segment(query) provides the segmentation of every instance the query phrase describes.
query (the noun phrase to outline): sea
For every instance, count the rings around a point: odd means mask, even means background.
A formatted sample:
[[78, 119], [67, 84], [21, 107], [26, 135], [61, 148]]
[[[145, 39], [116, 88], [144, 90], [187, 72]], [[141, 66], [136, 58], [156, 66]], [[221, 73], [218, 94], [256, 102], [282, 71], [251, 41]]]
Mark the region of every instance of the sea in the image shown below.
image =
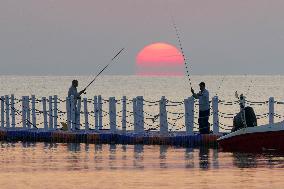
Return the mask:
[[[91, 188], [113, 188], [118, 189], [123, 188], [141, 188], [145, 189], [160, 188], [196, 188], [200, 189], [223, 188], [248, 188], [252, 189], [265, 188], [282, 189], [284, 185], [284, 154], [259, 154], [222, 152], [217, 148], [188, 148], [176, 146], [154, 145], [79, 144], [71, 143], [45, 143], [9, 142], [1, 141], [0, 146], [0, 188], [7, 189], [64, 188]], [[284, 111], [284, 75], [191, 75], [191, 85], [187, 77], [169, 77], [121, 76], [105, 75], [100, 77], [86, 90], [88, 92], [82, 96], [92, 100], [95, 95], [101, 95], [106, 101], [110, 97], [114, 97], [118, 100], [125, 96], [130, 100], [137, 96], [143, 96], [145, 103], [146, 119], [159, 112], [158, 107], [148, 106], [156, 103], [163, 96], [174, 104], [178, 104], [191, 95], [190, 90], [191, 86], [198, 92], [198, 85], [201, 81], [205, 82], [211, 98], [216, 96], [224, 103], [219, 105], [220, 119], [225, 133], [232, 124], [231, 114], [236, 114], [239, 110], [239, 105], [229, 103], [236, 101], [235, 93], [244, 94], [249, 103], [254, 109], [259, 118], [258, 125], [268, 123], [268, 98], [275, 97], [275, 122], [283, 121]], [[64, 100], [73, 79], [77, 79], [79, 83], [79, 90], [84, 88], [95, 76], [14, 76], [0, 76], [0, 96], [14, 94], [17, 100], [24, 96], [36, 95], [38, 99], [51, 96], [58, 95], [59, 99]], [[169, 120], [175, 120], [176, 112], [184, 112], [183, 106], [167, 106]], [[171, 127], [179, 128], [183, 123], [182, 119]], [[64, 112], [64, 102], [58, 107]], [[107, 109], [107, 103], [102, 107]], [[41, 107], [39, 102], [37, 109]], [[130, 103], [128, 109], [132, 108]], [[15, 106], [20, 108], [20, 104]]]

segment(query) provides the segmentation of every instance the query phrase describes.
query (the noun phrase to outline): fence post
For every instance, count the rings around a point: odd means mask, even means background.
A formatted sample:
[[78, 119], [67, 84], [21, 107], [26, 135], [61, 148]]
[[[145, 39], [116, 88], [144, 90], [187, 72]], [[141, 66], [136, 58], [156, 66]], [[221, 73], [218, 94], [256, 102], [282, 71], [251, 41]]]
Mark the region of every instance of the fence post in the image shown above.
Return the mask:
[[25, 101], [26, 105], [26, 110], [27, 116], [26, 119], [27, 121], [26, 124], [27, 122], [27, 126], [30, 130], [31, 126], [31, 123], [30, 125], [31, 122], [30, 123], [31, 118], [31, 113], [30, 109], [29, 96], [26, 96], [25, 99], [26, 103]]
[[109, 112], [110, 126], [110, 130], [111, 132], [115, 132], [116, 130], [116, 102], [115, 97], [110, 97], [109, 100]]
[[42, 97], [43, 112], [44, 122], [44, 129], [47, 130], [48, 128], [47, 114], [46, 103], [46, 97]]
[[81, 123], [80, 121], [81, 119], [80, 120], [81, 116], [80, 117], [81, 113], [81, 99], [80, 97], [77, 101], [77, 109], [75, 109], [76, 127], [78, 129], [80, 129]]
[[137, 109], [138, 118], [139, 132], [142, 133], [144, 132], [144, 114], [143, 105], [144, 99], [143, 101], [143, 96], [138, 96], [137, 99], [137, 105], [138, 111]]
[[168, 126], [167, 117], [166, 102], [165, 96], [162, 96], [162, 97], [159, 103], [160, 105], [160, 130], [161, 134], [168, 134]]
[[57, 105], [58, 99], [57, 95], [54, 95], [54, 125], [53, 125], [55, 130], [56, 128], [57, 130], [58, 123], [57, 118], [58, 120], [58, 110]]
[[98, 97], [98, 107], [99, 113], [98, 111], [99, 123], [99, 130], [103, 129], [102, 128], [102, 123], [103, 125], [102, 120], [103, 116], [102, 115], [102, 98], [100, 94]]
[[189, 118], [189, 99], [184, 99], [184, 105], [185, 111], [184, 116], [185, 114], [184, 118], [186, 131], [187, 134], [192, 134], [190, 133]]
[[122, 101], [122, 131], [124, 131], [125, 133], [126, 129], [126, 96], [123, 96]]
[[15, 128], [15, 101], [14, 94], [11, 94], [11, 109], [12, 123], [12, 128]]
[[274, 97], [270, 97], [269, 100], [269, 124], [273, 124], [274, 122], [274, 106], [275, 100], [274, 102]]
[[52, 109], [53, 111], [52, 106], [52, 96], [49, 96], [49, 116], [48, 114], [49, 118], [49, 129], [53, 129], [53, 113]]
[[219, 117], [218, 102], [219, 104], [218, 96], [216, 96], [212, 98], [212, 102], [213, 114], [213, 134], [217, 134], [215, 135], [219, 134]]
[[22, 96], [22, 124], [23, 128], [26, 128], [26, 107], [25, 96]]
[[137, 133], [139, 132], [139, 130], [137, 122], [137, 99], [135, 98], [133, 98], [133, 113], [134, 121], [133, 119], [134, 123], [134, 132]]
[[36, 102], [35, 95], [32, 95], [31, 98], [32, 102], [31, 100], [32, 106], [32, 123], [35, 128], [36, 125], [36, 115], [35, 104]]
[[99, 114], [98, 104], [98, 100], [97, 96], [94, 96], [94, 110], [95, 124], [95, 129], [98, 130], [99, 128], [99, 116], [98, 118]]
[[185, 119], [186, 133], [190, 135], [193, 135], [194, 121], [194, 97], [190, 97], [186, 99], [184, 99], [185, 111]]
[[10, 126], [10, 111], [9, 96], [7, 95], [5, 95], [6, 109], [6, 127], [9, 128]]
[[75, 106], [74, 102], [75, 104], [74, 99], [74, 97], [75, 96], [71, 95], [70, 100], [70, 108], [71, 122], [71, 130], [75, 130], [76, 128], [75, 122], [76, 124], [75, 115]]
[[66, 97], [66, 107], [67, 119], [67, 123], [68, 131], [71, 130], [71, 111], [70, 102], [70, 98], [68, 97]]
[[4, 96], [1, 96], [1, 127], [4, 128], [5, 126], [5, 120], [4, 117], [5, 119], [4, 114], [5, 110], [5, 106], [4, 102], [5, 102]]
[[89, 130], [89, 123], [88, 116], [89, 112], [88, 111], [88, 107], [86, 106], [88, 106], [87, 102], [87, 98], [84, 98], [83, 100], [84, 106], [84, 110], [85, 124], [85, 130]]

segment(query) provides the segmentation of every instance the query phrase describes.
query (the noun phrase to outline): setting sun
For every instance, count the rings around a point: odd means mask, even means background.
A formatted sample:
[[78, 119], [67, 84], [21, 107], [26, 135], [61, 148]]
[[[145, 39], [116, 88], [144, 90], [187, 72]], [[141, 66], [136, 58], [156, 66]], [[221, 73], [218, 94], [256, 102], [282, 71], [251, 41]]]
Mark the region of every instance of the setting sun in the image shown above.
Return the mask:
[[184, 74], [183, 69], [184, 69], [183, 64], [184, 63], [182, 55], [178, 49], [176, 47], [166, 43], [153, 43], [143, 48], [138, 54], [136, 58], [136, 65], [137, 69], [136, 74], [139, 75], [167, 75], [180, 76]]

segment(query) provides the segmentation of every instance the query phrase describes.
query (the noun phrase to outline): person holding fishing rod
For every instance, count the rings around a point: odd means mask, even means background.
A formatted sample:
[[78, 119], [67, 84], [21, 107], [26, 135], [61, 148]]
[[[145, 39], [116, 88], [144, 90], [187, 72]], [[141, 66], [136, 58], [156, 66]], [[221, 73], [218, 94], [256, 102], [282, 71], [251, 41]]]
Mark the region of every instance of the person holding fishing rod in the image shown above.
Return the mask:
[[76, 124], [75, 129], [78, 130], [80, 129], [80, 125], [77, 124], [77, 119], [80, 114], [77, 108], [77, 101], [81, 99], [81, 96], [84, 92], [85, 94], [86, 88], [82, 90], [78, 93], [77, 90], [78, 84], [78, 80], [74, 80], [73, 79], [72, 84], [68, 91], [68, 97], [70, 98], [72, 95], [74, 98], [74, 107], [76, 111], [75, 112], [75, 116]]
[[[101, 75], [102, 72], [107, 69], [107, 68], [118, 56], [125, 48], [123, 48], [111, 59], [110, 63], [105, 66], [95, 77], [85, 88], [78, 93], [77, 90], [78, 85], [78, 81], [73, 79], [71, 87], [69, 88], [68, 95], [69, 99], [72, 95], [74, 98], [74, 107], [76, 111], [75, 112], [75, 117], [76, 123], [75, 129], [78, 130], [80, 129], [80, 124], [77, 124], [78, 122], [78, 118], [80, 115], [80, 113], [77, 108], [77, 101], [81, 99], [81, 95], [86, 92], [87, 88], [93, 83], [94, 83], [98, 76]], [[63, 124], [65, 125], [66, 128], [67, 126], [67, 124]]]
[[210, 125], [208, 121], [209, 120], [210, 112], [209, 91], [205, 89], [205, 84], [206, 83], [202, 82], [198, 85], [200, 86], [200, 91], [199, 93], [195, 93], [192, 87], [191, 90], [191, 91], [194, 98], [199, 100], [199, 117], [198, 121], [199, 125], [199, 130], [200, 134], [209, 134], [210, 130]]
[[175, 30], [178, 42], [184, 61], [186, 72], [193, 97], [196, 99], [199, 99], [199, 120], [198, 118], [199, 126], [199, 130], [200, 134], [209, 134], [210, 130], [210, 125], [208, 121], [209, 120], [210, 112], [209, 94], [208, 90], [205, 89], [205, 84], [206, 83], [202, 82], [199, 84], [200, 88], [200, 92], [196, 94], [191, 86], [192, 86], [190, 74], [189, 76], [189, 66], [183, 50], [182, 44], [178, 29], [173, 16], [171, 16], [172, 20], [173, 26]]

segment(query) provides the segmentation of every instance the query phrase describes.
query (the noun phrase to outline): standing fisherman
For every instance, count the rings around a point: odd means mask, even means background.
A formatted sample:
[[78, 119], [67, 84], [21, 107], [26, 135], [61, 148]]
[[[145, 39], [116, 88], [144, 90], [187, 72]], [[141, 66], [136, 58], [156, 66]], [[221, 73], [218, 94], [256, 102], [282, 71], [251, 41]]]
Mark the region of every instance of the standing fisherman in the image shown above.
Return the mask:
[[200, 92], [196, 94], [192, 88], [191, 89], [192, 94], [195, 99], [199, 99], [199, 117], [198, 121], [199, 125], [199, 130], [200, 134], [209, 134], [210, 130], [210, 126], [208, 120], [209, 120], [210, 112], [209, 94], [208, 90], [205, 89], [205, 84], [206, 83], [202, 82], [199, 84], [200, 88]]
[[81, 99], [80, 95], [84, 93], [86, 89], [84, 89], [78, 93], [77, 90], [78, 85], [78, 81], [77, 80], [73, 80], [72, 82], [72, 86], [69, 88], [68, 95], [69, 99], [72, 95], [74, 97], [74, 101], [75, 115], [76, 124], [75, 129], [78, 130], [80, 129], [80, 125], [77, 124], [77, 121], [80, 115], [80, 113], [78, 109], [77, 108], [77, 101]]
[[[78, 85], [78, 81], [76, 80], [74, 80], [72, 81], [72, 85], [69, 89], [68, 94], [69, 99], [72, 96], [74, 96], [74, 100], [75, 118], [76, 125], [75, 128], [76, 130], [80, 129], [79, 120], [80, 112], [77, 107], [77, 100], [80, 99], [81, 99], [81, 94], [85, 93], [86, 89], [93, 83], [95, 82], [95, 81], [102, 72], [107, 69], [110, 65], [118, 56], [125, 48], [123, 48], [111, 59], [110, 63], [105, 66], [95, 77], [85, 88], [78, 93], [77, 90]], [[63, 128], [67, 128], [67, 124], [65, 124], [65, 126], [63, 125]], [[65, 123], [61, 123], [63, 124]]]

